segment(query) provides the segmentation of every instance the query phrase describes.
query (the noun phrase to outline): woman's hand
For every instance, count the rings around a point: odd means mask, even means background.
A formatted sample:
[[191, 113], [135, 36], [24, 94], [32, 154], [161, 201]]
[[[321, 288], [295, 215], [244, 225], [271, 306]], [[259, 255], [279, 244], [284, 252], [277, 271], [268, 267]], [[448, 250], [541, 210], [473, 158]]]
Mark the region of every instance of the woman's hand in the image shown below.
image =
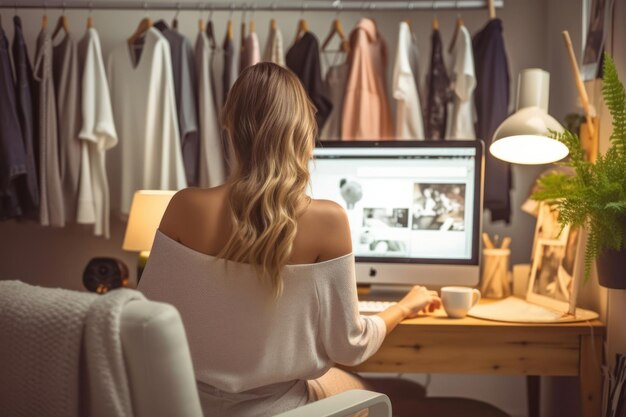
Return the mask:
[[442, 303], [436, 291], [430, 291], [426, 288], [421, 286], [414, 286], [397, 304], [398, 307], [403, 310], [405, 314], [405, 318], [414, 318], [421, 312], [432, 312], [441, 307]]
[[427, 290], [425, 287], [418, 286], [414, 286], [401, 300], [384, 311], [376, 314], [385, 321], [386, 329], [388, 335], [402, 320], [416, 317], [421, 311], [426, 312], [432, 312], [442, 306], [441, 300], [436, 292]]

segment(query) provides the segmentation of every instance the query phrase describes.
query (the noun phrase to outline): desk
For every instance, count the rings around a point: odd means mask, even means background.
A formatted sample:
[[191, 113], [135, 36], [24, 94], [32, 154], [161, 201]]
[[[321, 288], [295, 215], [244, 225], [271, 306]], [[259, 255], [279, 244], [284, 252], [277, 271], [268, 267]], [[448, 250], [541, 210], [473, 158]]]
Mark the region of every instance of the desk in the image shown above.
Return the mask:
[[404, 321], [387, 337], [379, 351], [366, 362], [349, 370], [364, 372], [415, 373], [491, 374], [500, 375], [528, 375], [528, 391], [529, 415], [538, 414], [538, 376], [579, 376], [583, 417], [596, 417], [601, 415], [602, 382], [600, 365], [602, 361], [603, 343], [606, 328], [600, 321], [562, 324], [520, 324], [489, 321], [467, 317], [463, 319], [448, 319], [442, 309], [432, 315]]

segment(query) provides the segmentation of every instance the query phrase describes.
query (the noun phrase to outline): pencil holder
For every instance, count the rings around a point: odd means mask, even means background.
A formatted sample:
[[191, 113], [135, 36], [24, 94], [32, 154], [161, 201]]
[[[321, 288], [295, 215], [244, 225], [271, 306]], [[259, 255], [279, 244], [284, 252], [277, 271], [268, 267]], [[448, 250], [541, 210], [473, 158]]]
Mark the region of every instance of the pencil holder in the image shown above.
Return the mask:
[[509, 263], [510, 253], [510, 249], [483, 249], [482, 267], [481, 292], [485, 298], [503, 298], [510, 295]]

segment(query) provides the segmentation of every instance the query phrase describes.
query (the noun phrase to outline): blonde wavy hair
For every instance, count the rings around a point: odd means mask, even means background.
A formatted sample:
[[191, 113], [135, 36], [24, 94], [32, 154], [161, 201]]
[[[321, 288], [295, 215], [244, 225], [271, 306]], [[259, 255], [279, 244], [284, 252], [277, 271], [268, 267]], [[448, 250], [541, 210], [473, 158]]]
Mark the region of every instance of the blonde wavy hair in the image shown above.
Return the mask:
[[221, 123], [226, 131], [230, 147], [231, 169], [229, 202], [231, 211], [232, 234], [219, 255], [224, 259], [252, 264], [261, 279], [269, 283], [276, 298], [281, 295], [283, 287], [282, 270], [290, 259], [297, 230], [297, 219], [310, 201], [306, 194], [309, 178], [308, 163], [311, 156], [317, 134], [315, 110], [298, 78], [290, 71], [272, 63], [260, 63], [244, 70], [230, 91], [221, 115]]

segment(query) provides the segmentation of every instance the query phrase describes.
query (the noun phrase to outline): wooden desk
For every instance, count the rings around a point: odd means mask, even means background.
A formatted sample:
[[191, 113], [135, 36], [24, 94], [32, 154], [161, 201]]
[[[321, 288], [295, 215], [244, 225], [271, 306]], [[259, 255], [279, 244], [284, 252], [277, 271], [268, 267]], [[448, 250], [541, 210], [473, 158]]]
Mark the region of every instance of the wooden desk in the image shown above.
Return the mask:
[[528, 390], [529, 415], [538, 414], [538, 376], [579, 376], [583, 417], [596, 417], [601, 415], [601, 399], [602, 387], [601, 368], [605, 326], [599, 321], [564, 324], [517, 324], [482, 320], [468, 317], [463, 319], [450, 319], [440, 310], [433, 315], [404, 321], [387, 337], [379, 351], [368, 361], [350, 370], [366, 372], [482, 374], [535, 376], [529, 379]]

